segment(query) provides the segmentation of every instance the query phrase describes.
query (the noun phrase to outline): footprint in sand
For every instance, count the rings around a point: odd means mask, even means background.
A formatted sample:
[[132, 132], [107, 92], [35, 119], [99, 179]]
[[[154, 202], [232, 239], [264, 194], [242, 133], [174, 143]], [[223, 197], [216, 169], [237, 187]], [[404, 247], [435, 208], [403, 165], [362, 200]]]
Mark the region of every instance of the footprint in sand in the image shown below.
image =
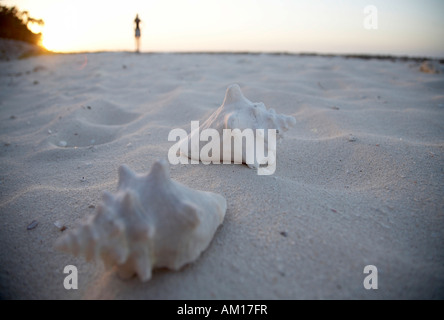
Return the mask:
[[60, 122], [52, 130], [53, 134], [48, 137], [48, 141], [53, 145], [60, 148], [64, 148], [87, 147], [93, 145], [101, 145], [115, 140], [119, 138], [121, 134], [122, 128], [137, 118], [139, 114], [125, 111], [120, 107], [106, 100], [95, 100], [81, 106], [72, 111], [68, 115], [64, 115]]

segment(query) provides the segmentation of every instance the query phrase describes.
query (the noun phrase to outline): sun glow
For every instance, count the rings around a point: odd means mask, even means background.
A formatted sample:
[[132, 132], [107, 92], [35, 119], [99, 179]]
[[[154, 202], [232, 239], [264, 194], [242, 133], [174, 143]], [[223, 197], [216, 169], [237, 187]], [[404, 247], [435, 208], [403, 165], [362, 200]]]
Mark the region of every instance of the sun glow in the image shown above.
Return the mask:
[[69, 34], [62, 30], [54, 28], [54, 29], [49, 28], [45, 28], [45, 32], [43, 34], [42, 45], [47, 49], [51, 51], [65, 51], [67, 46], [68, 46], [68, 40], [70, 36]]
[[[44, 17], [45, 25], [42, 31], [42, 44], [46, 49], [57, 52], [75, 52], [97, 50], [118, 50], [131, 49], [133, 46], [133, 21], [137, 11], [131, 8], [124, 7], [120, 10], [109, 11], [108, 8], [119, 3], [115, 1], [109, 1], [105, 3], [110, 6], [104, 6], [104, 2], [100, 1], [95, 1], [80, 0], [76, 1], [59, 1], [56, 3], [52, 2], [44, 9]], [[105, 8], [107, 8], [106, 14], [103, 14]]]
[[65, 5], [57, 5], [51, 8], [46, 17], [43, 32], [42, 44], [46, 49], [54, 51], [70, 51], [78, 49], [74, 45], [83, 34], [83, 29], [79, 26], [77, 16], [77, 9], [76, 7], [64, 4]]
[[54, 28], [46, 27], [43, 34], [42, 44], [45, 48], [51, 51], [59, 52], [69, 51], [73, 49], [70, 46], [70, 42], [72, 42], [72, 37], [75, 36], [75, 31], [64, 30], [59, 28]]

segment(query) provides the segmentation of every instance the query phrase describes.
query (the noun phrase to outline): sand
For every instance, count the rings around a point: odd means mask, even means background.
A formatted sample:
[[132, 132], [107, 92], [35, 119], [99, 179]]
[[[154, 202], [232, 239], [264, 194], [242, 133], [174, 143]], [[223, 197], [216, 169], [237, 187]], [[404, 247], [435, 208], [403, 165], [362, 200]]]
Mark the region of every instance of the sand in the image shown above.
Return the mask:
[[[0, 62], [0, 297], [8, 299], [415, 299], [444, 299], [444, 74], [420, 72], [420, 63], [412, 61], [368, 60], [310, 56], [231, 54], [139, 54], [120, 52], [44, 56]], [[136, 278], [123, 282], [113, 270], [105, 270], [101, 262], [93, 263], [54, 250], [54, 242], [63, 233], [54, 223], [73, 229], [99, 205], [102, 190], [116, 191], [117, 169], [123, 162], [139, 173], [147, 172], [155, 160], [166, 157], [173, 142], [168, 142], [168, 132], [174, 128], [190, 129], [191, 120], [204, 120], [222, 103], [227, 86], [238, 82], [247, 98], [297, 118], [297, 123], [278, 146], [276, 172], [270, 176], [259, 176], [245, 165], [179, 165], [170, 167], [172, 178], [193, 188], [221, 193], [229, 202], [226, 217], [210, 245], [198, 260], [179, 271], [157, 270], [149, 282], [142, 283]], [[75, 265], [78, 270], [78, 290], [66, 290], [63, 285], [65, 265]], [[365, 265], [375, 265], [378, 271], [378, 290], [366, 290], [363, 285]], [[26, 229], [34, 220], [38, 223], [32, 230]]]

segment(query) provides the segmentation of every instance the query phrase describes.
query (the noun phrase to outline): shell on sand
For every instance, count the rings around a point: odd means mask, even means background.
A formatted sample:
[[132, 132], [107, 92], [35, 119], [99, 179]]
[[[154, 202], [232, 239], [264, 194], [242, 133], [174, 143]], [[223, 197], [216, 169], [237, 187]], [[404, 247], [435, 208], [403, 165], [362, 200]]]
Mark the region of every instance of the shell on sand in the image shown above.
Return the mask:
[[[294, 117], [276, 113], [274, 109], [267, 109], [262, 102], [256, 103], [250, 101], [243, 95], [240, 88], [236, 83], [227, 88], [225, 98], [222, 104], [204, 123], [200, 125], [199, 130], [194, 130], [181, 143], [181, 152], [188, 158], [205, 162], [210, 162], [214, 159], [206, 154], [200, 154], [205, 142], [199, 142], [198, 146], [199, 150], [194, 150], [197, 146], [192, 144], [193, 138], [205, 129], [215, 129], [219, 134], [221, 146], [226, 139], [223, 134], [224, 129], [238, 129], [242, 131], [245, 129], [252, 129], [257, 140], [256, 129], [264, 129], [265, 134], [260, 137], [264, 145], [264, 149], [268, 151], [268, 161], [276, 158], [276, 145], [269, 143], [267, 129], [276, 129], [276, 140], [282, 137], [284, 132], [296, 124], [296, 120]], [[247, 143], [243, 143], [241, 151], [233, 147], [227, 153], [224, 149], [220, 154], [220, 161], [229, 162], [234, 162], [235, 159], [242, 159], [242, 163], [246, 163], [251, 168], [258, 168], [259, 164], [263, 163], [261, 159], [257, 159], [254, 147], [248, 147]], [[247, 154], [249, 151], [254, 157], [254, 161], [247, 161]], [[228, 141], [231, 145], [231, 136]], [[198, 159], [193, 155], [198, 155]]]
[[91, 218], [76, 229], [72, 230], [56, 241], [57, 249], [76, 255], [83, 254], [88, 261], [101, 257], [106, 267], [116, 266], [120, 277], [128, 278], [136, 274], [143, 281], [150, 280], [152, 273], [152, 269], [165, 267], [176, 271], [186, 264], [196, 260], [209, 245], [218, 227], [223, 221], [226, 210], [226, 201], [224, 197], [215, 193], [194, 190], [171, 179], [169, 175], [169, 168], [165, 159], [154, 163], [148, 175], [137, 175], [124, 165], [120, 166], [118, 188], [114, 195], [106, 191], [103, 194], [103, 201], [98, 207], [96, 212]]

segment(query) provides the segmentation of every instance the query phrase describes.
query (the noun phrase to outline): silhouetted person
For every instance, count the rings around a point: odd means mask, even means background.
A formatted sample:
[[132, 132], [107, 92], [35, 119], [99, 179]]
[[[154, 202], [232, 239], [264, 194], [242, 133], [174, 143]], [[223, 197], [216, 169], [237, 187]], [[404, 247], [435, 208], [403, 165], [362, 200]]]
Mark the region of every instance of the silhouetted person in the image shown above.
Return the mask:
[[136, 47], [136, 52], [139, 52], [140, 50], [140, 35], [141, 37], [140, 24], [141, 20], [139, 18], [137, 13], [134, 22], [136, 25], [135, 31]]

